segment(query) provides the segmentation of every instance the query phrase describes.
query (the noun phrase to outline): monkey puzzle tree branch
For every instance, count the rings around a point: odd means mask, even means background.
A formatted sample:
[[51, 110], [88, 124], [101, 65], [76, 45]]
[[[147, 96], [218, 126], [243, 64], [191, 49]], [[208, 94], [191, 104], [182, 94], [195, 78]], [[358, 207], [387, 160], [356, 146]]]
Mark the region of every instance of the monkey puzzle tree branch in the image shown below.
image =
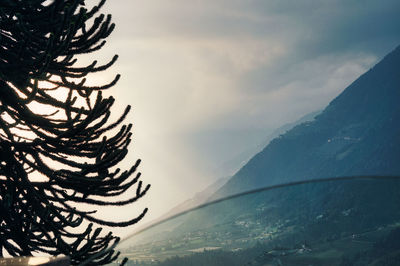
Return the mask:
[[[110, 226], [127, 226], [137, 222], [148, 212], [146, 207], [139, 216], [123, 222], [107, 221], [93, 216], [96, 211], [83, 211], [78, 208], [81, 203], [97, 206], [118, 206], [133, 203], [145, 195], [151, 185], [143, 186], [139, 173], [135, 174], [140, 163], [140, 159], [128, 170], [122, 172], [117, 166], [127, 155], [132, 136], [131, 125], [122, 125], [130, 109], [129, 105], [116, 121], [110, 121], [111, 108], [115, 101], [113, 97], [104, 97], [102, 91], [114, 86], [119, 78], [119, 74], [107, 84], [93, 86], [85, 85], [90, 75], [107, 70], [117, 61], [117, 55], [102, 66], [95, 60], [85, 66], [77, 66], [77, 55], [89, 54], [102, 48], [115, 26], [111, 21], [111, 15], [97, 14], [106, 1], [101, 1], [90, 10], [86, 9], [84, 0], [59, 0], [50, 2], [43, 0], [3, 0], [0, 4], [0, 203], [0, 257], [6, 252], [13, 256], [28, 256], [36, 252], [43, 252], [53, 255], [64, 254], [70, 256], [72, 264], [77, 264], [94, 256], [93, 265], [108, 264], [119, 256], [113, 249], [103, 252], [120, 240], [111, 234], [104, 235], [101, 228], [94, 229], [91, 223], [86, 227], [82, 227], [84, 221]], [[136, 184], [136, 192], [126, 200], [105, 200], [123, 194]], [[48, 110], [47, 114], [40, 112], [37, 108]]]

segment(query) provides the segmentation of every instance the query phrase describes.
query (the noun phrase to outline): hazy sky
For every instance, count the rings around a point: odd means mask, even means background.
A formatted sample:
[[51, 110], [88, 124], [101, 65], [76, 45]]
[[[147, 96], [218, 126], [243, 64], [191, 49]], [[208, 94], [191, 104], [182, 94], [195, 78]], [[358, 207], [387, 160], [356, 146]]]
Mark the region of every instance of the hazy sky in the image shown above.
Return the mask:
[[[134, 139], [126, 165], [139, 157], [144, 160], [141, 169], [144, 181], [152, 184], [151, 192], [136, 206], [150, 206], [150, 217], [155, 217], [203, 188], [217, 178], [230, 173], [220, 166], [248, 148], [263, 142], [270, 131], [307, 113], [322, 108], [356, 78], [371, 67], [386, 54], [400, 44], [400, 0], [341, 0], [323, 1], [301, 0], [294, 1], [282, 0], [167, 0], [136, 1], [109, 0], [103, 11], [112, 14], [117, 27], [109, 39], [107, 47], [96, 54], [95, 58], [106, 59], [116, 53], [121, 56], [115, 67], [101, 77], [105, 79], [116, 73], [122, 74], [122, 79], [111, 92], [117, 99], [117, 109], [131, 103], [133, 110], [129, 119], [134, 125]], [[129, 218], [133, 213], [124, 212]]]

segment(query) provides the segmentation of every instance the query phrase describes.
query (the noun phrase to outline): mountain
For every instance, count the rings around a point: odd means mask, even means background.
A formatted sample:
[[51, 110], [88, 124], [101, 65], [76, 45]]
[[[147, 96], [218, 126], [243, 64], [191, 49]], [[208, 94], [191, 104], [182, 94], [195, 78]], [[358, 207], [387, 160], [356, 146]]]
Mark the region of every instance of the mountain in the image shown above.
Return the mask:
[[217, 203], [191, 213], [145, 232], [136, 243], [132, 242], [123, 250], [123, 254], [132, 258], [142, 260], [130, 265], [200, 265], [275, 265], [307, 266], [312, 265], [333, 266], [368, 265], [397, 266], [400, 255], [400, 179], [359, 179], [357, 180], [332, 181], [304, 184], [265, 191]]
[[349, 86], [335, 99], [312, 121], [301, 124], [275, 139], [236, 173], [218, 193], [220, 195], [227, 195], [258, 187], [306, 179], [352, 175], [393, 175], [400, 174], [400, 47], [398, 47], [375, 66], [360, 77]]
[[318, 110], [313, 112], [312, 112], [305, 115], [293, 122], [287, 123], [273, 131], [264, 141], [259, 147], [260, 147], [259, 151], [261, 151], [273, 140], [281, 135], [282, 135], [296, 126], [304, 123], [313, 121], [317, 115], [318, 116], [322, 111], [323, 110]]
[[[314, 111], [303, 116], [297, 120], [293, 122], [287, 123], [276, 129], [265, 138], [262, 143], [255, 146], [251, 147], [237, 156], [226, 162], [222, 168], [226, 169], [230, 169], [239, 168], [247, 163], [250, 158], [260, 151], [272, 140], [291, 129], [297, 125], [301, 124], [308, 121], [312, 121], [321, 111]], [[207, 201], [211, 200], [213, 195], [231, 179], [231, 176], [219, 178], [214, 182], [201, 191], [197, 193], [191, 198], [177, 205], [155, 220], [151, 222], [155, 222], [160, 221], [174, 215], [192, 208], [207, 202]], [[234, 167], [235, 163], [238, 166]]]
[[[124, 252], [153, 261], [174, 258], [171, 265], [381, 265], [397, 265], [400, 257], [400, 242], [398, 238], [400, 230], [400, 177], [400, 173], [400, 46], [351, 84], [318, 115], [312, 121], [308, 121], [294, 127], [273, 140], [247, 163], [223, 186], [211, 197], [216, 198], [265, 186], [303, 180], [328, 177], [361, 176], [366, 175], [370, 178], [319, 182], [277, 188], [216, 203], [187, 214], [148, 231], [139, 239], [140, 245], [129, 244]], [[218, 255], [218, 264], [193, 262], [201, 258], [192, 252], [203, 251], [204, 256]], [[371, 178], [372, 175], [391, 175], [392, 179]], [[205, 250], [219, 249], [213, 253]]]
[[191, 198], [179, 204], [168, 211], [163, 215], [160, 217], [156, 219], [156, 221], [160, 221], [174, 215], [179, 213], [190, 209], [204, 203], [208, 201], [208, 199], [227, 182], [231, 177], [223, 177], [218, 179], [203, 190], [197, 193]]
[[245, 150], [240, 153], [232, 158], [228, 160], [221, 165], [221, 169], [225, 172], [229, 173], [232, 175], [245, 165], [253, 156], [261, 151], [274, 139], [282, 134], [286, 133], [289, 130], [298, 125], [308, 121], [312, 121], [317, 115], [321, 113], [321, 109], [307, 114], [301, 117], [295, 121], [287, 123], [274, 130], [270, 133], [267, 136], [262, 142], [257, 144], [248, 146]]
[[[400, 175], [400, 46], [351, 84], [318, 115], [314, 119], [296, 126], [274, 139], [244, 166], [214, 195], [213, 199], [261, 187], [303, 180], [329, 177], [387, 175]], [[223, 243], [249, 241], [263, 234], [279, 228], [278, 233], [273, 234], [275, 240], [262, 239], [270, 243], [284, 243], [288, 245], [304, 240], [322, 244], [328, 239], [346, 239], [350, 235], [376, 230], [400, 221], [400, 181], [396, 180], [372, 180], [354, 180], [309, 184], [282, 188], [246, 196], [219, 203], [187, 215], [175, 229], [169, 232], [168, 237], [179, 236], [183, 238], [196, 232], [209, 237], [216, 233], [230, 236], [213, 245], [229, 248]]]

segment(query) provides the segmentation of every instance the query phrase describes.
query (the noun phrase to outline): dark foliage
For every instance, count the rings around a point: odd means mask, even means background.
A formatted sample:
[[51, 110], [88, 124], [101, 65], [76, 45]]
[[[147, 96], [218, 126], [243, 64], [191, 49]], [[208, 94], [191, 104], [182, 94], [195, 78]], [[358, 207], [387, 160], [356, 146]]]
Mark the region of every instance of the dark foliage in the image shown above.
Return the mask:
[[[97, 14], [104, 0], [88, 10], [83, 0], [59, 0], [55, 1], [33, 0], [2, 0], [0, 4], [0, 203], [0, 257], [6, 252], [13, 256], [29, 256], [36, 252], [43, 252], [53, 255], [64, 254], [70, 256], [72, 264], [76, 264], [89, 259], [93, 265], [108, 264], [119, 255], [110, 248], [119, 241], [119, 237], [103, 233], [101, 228], [95, 229], [92, 224], [84, 228], [82, 222], [87, 221], [108, 226], [128, 226], [137, 222], [146, 214], [147, 208], [137, 217], [125, 222], [106, 221], [93, 216], [94, 211], [83, 211], [76, 207], [83, 203], [97, 206], [110, 205], [125, 205], [136, 201], [148, 191], [149, 185], [143, 187], [136, 170], [139, 164], [139, 160], [128, 170], [122, 172], [116, 165], [126, 156], [131, 138], [131, 125], [121, 125], [131, 107], [127, 107], [120, 118], [115, 121], [109, 121], [111, 108], [114, 102], [114, 97], [104, 97], [102, 91], [113, 86], [119, 78], [119, 74], [108, 84], [97, 86], [86, 86], [87, 75], [108, 69], [117, 59], [116, 55], [108, 63], [98, 66], [96, 61], [84, 67], [77, 66], [77, 55], [86, 54], [99, 50], [114, 28], [110, 15]], [[111, 201], [106, 198], [120, 195], [133, 186], [137, 186], [136, 195], [124, 201]]]

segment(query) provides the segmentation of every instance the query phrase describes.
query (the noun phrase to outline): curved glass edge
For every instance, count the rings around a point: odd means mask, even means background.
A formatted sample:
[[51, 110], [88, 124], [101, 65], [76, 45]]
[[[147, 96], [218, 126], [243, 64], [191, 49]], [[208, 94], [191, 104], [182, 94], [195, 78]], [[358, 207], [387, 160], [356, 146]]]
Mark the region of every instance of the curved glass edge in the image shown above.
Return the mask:
[[382, 249], [386, 244], [386, 250], [391, 250], [397, 245], [390, 242], [390, 238], [396, 236], [400, 230], [400, 176], [349, 176], [308, 180], [276, 185], [247, 191], [212, 201], [175, 215], [150, 225], [120, 241], [116, 249], [121, 252], [121, 260], [126, 256], [129, 260], [126, 265], [200, 265], [208, 260], [208, 266], [212, 261], [220, 265], [345, 265], [363, 257], [374, 260], [396, 253], [400, 248], [386, 254]]

